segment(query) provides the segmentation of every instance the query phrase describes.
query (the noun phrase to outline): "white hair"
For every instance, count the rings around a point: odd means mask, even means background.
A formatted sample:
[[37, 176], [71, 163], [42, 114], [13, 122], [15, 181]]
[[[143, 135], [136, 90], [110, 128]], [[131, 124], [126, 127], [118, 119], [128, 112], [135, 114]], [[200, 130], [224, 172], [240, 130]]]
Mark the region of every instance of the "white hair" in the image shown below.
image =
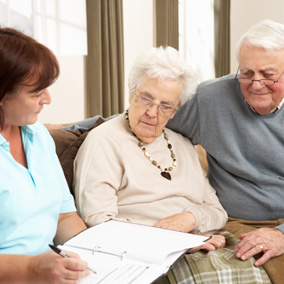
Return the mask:
[[239, 61], [240, 52], [241, 48], [245, 45], [250, 45], [258, 47], [263, 48], [268, 51], [274, 51], [284, 49], [284, 25], [270, 20], [264, 20], [252, 27], [246, 32], [242, 36], [239, 40], [236, 47], [236, 52], [237, 60]]
[[181, 57], [178, 51], [171, 47], [161, 47], [163, 46], [157, 48], [153, 47], [139, 55], [136, 59], [131, 69], [128, 80], [129, 93], [132, 94], [143, 82], [145, 78], [156, 78], [161, 81], [170, 79], [171, 80], [175, 80], [182, 84], [182, 90], [181, 94], [180, 99], [181, 104], [183, 104], [189, 99], [190, 99], [195, 92], [198, 82], [198, 78], [197, 74], [193, 69], [189, 67]]

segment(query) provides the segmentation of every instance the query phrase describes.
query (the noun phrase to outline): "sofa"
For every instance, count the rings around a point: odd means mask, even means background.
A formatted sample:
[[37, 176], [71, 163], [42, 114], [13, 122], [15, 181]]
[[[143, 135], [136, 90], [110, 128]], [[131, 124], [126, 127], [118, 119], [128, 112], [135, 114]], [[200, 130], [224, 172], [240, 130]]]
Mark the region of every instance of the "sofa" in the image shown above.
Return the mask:
[[[77, 130], [73, 131], [65, 130], [60, 127], [63, 125], [46, 125], [51, 135], [54, 140], [56, 147], [56, 151], [71, 193], [74, 195], [72, 187], [73, 181], [73, 163], [77, 153], [81, 145], [88, 134], [92, 129], [98, 126], [106, 121], [100, 116], [95, 123], [87, 130]], [[208, 176], [208, 167], [205, 150], [203, 149], [201, 145], [196, 145], [195, 147], [197, 151], [201, 164], [207, 173]]]

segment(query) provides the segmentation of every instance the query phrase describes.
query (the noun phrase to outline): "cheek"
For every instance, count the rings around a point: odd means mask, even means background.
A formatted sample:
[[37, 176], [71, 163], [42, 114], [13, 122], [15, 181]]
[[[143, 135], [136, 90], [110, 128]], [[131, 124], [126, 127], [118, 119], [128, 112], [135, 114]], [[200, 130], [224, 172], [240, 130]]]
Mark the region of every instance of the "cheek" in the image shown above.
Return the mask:
[[129, 110], [129, 117], [130, 123], [132, 130], [139, 122], [139, 121], [143, 115], [143, 112], [137, 108], [136, 108], [132, 105], [130, 105]]
[[271, 93], [272, 93], [274, 98], [277, 99], [282, 99], [282, 98], [284, 95], [284, 87], [282, 86], [276, 86], [275, 84], [275, 86], [271, 88]]
[[249, 86], [241, 85], [241, 90], [244, 97], [247, 98], [249, 94]]

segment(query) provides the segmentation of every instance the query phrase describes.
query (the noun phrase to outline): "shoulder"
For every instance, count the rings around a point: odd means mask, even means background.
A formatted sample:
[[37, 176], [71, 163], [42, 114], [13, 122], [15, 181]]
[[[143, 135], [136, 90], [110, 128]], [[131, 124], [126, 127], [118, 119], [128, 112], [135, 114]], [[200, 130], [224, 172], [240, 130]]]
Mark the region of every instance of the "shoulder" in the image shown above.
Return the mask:
[[198, 101], [198, 105], [202, 106], [207, 105], [209, 108], [213, 106], [216, 107], [216, 104], [223, 104], [227, 105], [232, 103], [232, 101], [239, 100], [242, 96], [240, 85], [238, 81], [234, 79], [236, 74], [230, 74], [216, 79], [210, 80], [203, 82], [198, 86], [195, 99]]
[[235, 74], [230, 74], [219, 78], [213, 79], [208, 80], [201, 83], [200, 84], [197, 89], [197, 93], [204, 94], [211, 94], [217, 91], [219, 93], [223, 93], [236, 88], [240, 84], [233, 78], [235, 78]]
[[127, 124], [124, 118], [124, 114], [120, 114], [120, 115], [105, 122], [101, 124], [95, 128], [90, 131], [84, 142], [85, 145], [90, 144], [94, 145], [94, 143], [106, 146], [107, 144], [114, 145], [118, 144], [122, 144], [123, 142], [126, 138], [129, 131], [127, 128]]
[[199, 84], [199, 88], [205, 88], [209, 86], [211, 87], [217, 85], [215, 86], [222, 85], [227, 85], [237, 81], [233, 78], [235, 78], [235, 74], [229, 74], [224, 76], [223, 76], [219, 78], [211, 79], [204, 81]]

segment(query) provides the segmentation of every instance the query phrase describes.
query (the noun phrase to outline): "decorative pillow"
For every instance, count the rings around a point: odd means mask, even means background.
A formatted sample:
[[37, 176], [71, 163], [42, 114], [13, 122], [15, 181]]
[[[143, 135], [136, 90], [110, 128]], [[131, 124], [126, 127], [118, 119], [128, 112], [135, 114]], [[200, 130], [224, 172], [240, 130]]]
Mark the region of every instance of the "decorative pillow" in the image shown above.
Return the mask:
[[56, 145], [56, 152], [62, 167], [71, 193], [74, 195], [72, 187], [73, 181], [73, 163], [77, 153], [81, 145], [91, 130], [99, 125], [105, 121], [102, 117], [99, 117], [93, 126], [86, 131], [77, 130], [73, 131], [63, 130], [62, 129], [50, 130], [50, 133], [54, 140]]

